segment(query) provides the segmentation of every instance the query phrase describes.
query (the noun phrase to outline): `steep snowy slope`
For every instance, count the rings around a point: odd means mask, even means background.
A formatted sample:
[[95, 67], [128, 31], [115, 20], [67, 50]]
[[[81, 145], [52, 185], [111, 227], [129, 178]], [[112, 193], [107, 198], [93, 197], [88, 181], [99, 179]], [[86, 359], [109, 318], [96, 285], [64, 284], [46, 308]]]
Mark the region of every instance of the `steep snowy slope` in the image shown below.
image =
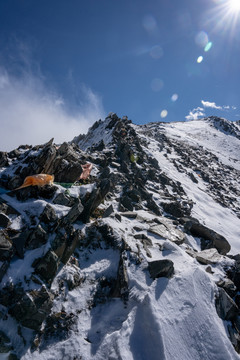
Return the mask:
[[[0, 183], [5, 193], [0, 204], [0, 359], [49, 360], [57, 359], [166, 360], [223, 360], [240, 359], [240, 319], [239, 315], [240, 295], [240, 224], [239, 184], [240, 154], [239, 125], [223, 119], [211, 118], [183, 123], [153, 123], [141, 126], [134, 125], [125, 117], [121, 119], [111, 113], [105, 121], [97, 121], [87, 134], [76, 137], [73, 144], [62, 144], [60, 148], [51, 142], [35, 148], [22, 147], [10, 153], [0, 153]], [[32, 171], [53, 173], [59, 183], [41, 188], [30, 188], [6, 192], [20, 185]], [[80, 164], [93, 163], [93, 170], [89, 179], [81, 183], [76, 182], [81, 172]]]

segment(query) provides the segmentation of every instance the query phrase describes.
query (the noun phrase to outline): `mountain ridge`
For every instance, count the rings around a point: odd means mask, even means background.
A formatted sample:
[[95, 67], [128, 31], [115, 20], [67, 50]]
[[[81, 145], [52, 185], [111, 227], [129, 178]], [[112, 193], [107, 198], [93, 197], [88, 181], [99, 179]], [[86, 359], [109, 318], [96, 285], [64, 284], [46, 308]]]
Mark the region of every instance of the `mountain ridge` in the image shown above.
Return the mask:
[[[127, 117], [120, 118], [111, 112], [106, 119], [97, 121], [86, 135], [77, 136], [72, 143], [54, 144], [52, 139], [46, 144], [34, 147], [23, 146], [9, 153], [0, 153], [0, 186], [8, 192], [1, 195], [0, 210], [0, 261], [0, 333], [5, 355], [23, 359], [132, 359], [201, 360], [210, 358], [214, 360], [239, 359], [239, 332], [240, 248], [239, 241], [240, 195], [238, 182], [240, 166], [238, 127], [223, 119], [213, 118], [181, 123], [153, 123], [135, 126]], [[47, 172], [55, 175], [57, 183], [43, 187], [31, 187], [14, 191], [32, 173]], [[84, 163], [90, 163], [94, 166], [90, 176], [86, 181], [78, 181]]]

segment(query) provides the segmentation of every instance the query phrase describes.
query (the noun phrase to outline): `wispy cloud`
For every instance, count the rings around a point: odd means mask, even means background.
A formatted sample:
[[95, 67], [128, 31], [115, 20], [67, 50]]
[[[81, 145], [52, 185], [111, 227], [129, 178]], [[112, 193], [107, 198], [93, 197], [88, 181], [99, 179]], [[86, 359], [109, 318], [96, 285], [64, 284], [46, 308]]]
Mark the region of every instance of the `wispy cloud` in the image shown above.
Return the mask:
[[[208, 113], [210, 109], [213, 109], [219, 112], [228, 112], [232, 110], [233, 111], [237, 109], [235, 106], [225, 105], [218, 105], [214, 102], [207, 101], [201, 100], [202, 107], [193, 108], [195, 109], [191, 110], [187, 116], [185, 116], [186, 120], [196, 120], [198, 119], [209, 115]], [[215, 114], [218, 115], [220, 114]]]
[[202, 105], [206, 108], [210, 108], [217, 109], [221, 110], [223, 107], [221, 106], [217, 106], [215, 102], [212, 102], [201, 100]]
[[56, 143], [60, 143], [64, 141], [68, 141], [78, 134], [86, 132], [93, 122], [104, 116], [104, 112], [101, 97], [95, 93], [85, 85], [81, 85], [79, 90], [80, 98], [78, 107], [75, 106], [73, 111], [69, 111], [70, 107], [62, 96], [55, 91], [50, 90], [41, 76], [34, 75], [30, 72], [23, 72], [20, 76], [12, 75], [5, 67], [0, 67], [0, 135], [0, 151], [8, 151], [22, 144], [40, 144], [46, 142], [53, 136]]

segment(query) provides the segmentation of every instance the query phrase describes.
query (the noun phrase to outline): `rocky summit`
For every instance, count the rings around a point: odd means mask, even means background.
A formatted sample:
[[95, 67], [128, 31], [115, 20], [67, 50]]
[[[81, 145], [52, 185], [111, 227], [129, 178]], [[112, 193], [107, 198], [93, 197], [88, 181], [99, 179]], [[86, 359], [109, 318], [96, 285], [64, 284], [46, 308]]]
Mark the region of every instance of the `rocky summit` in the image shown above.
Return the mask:
[[[0, 359], [69, 360], [109, 359], [114, 360], [215, 360], [240, 359], [240, 190], [239, 186], [240, 164], [240, 123], [214, 117], [184, 122], [135, 125], [126, 117], [120, 118], [111, 112], [104, 121], [98, 120], [85, 135], [77, 135], [71, 143], [55, 144], [53, 139], [44, 145], [35, 146], [23, 145], [10, 152], [0, 152]], [[38, 174], [54, 175], [54, 183], [41, 186], [31, 186], [19, 189], [26, 177]]]

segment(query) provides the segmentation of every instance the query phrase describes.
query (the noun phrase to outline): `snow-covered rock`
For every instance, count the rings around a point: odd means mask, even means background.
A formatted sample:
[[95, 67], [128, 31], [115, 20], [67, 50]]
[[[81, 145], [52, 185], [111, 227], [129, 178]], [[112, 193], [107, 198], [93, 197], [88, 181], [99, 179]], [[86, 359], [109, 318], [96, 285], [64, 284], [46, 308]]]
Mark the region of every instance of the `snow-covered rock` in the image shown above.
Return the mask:
[[[0, 359], [15, 358], [26, 360], [74, 359], [175, 360], [213, 360], [240, 359], [239, 276], [240, 272], [240, 197], [239, 182], [240, 160], [240, 124], [214, 117], [180, 123], [152, 123], [140, 126], [132, 124], [126, 117], [121, 119], [111, 112], [106, 119], [97, 121], [89, 130], [87, 135], [76, 136], [72, 144], [55, 145], [53, 141], [37, 147], [20, 147], [10, 153], [0, 153], [0, 178], [1, 194], [0, 211], [2, 218], [0, 233]], [[36, 187], [10, 191], [21, 184], [26, 176], [39, 171], [55, 173], [62, 183], [42, 188]], [[72, 184], [81, 172], [81, 165], [90, 162], [94, 166], [89, 179]]]

